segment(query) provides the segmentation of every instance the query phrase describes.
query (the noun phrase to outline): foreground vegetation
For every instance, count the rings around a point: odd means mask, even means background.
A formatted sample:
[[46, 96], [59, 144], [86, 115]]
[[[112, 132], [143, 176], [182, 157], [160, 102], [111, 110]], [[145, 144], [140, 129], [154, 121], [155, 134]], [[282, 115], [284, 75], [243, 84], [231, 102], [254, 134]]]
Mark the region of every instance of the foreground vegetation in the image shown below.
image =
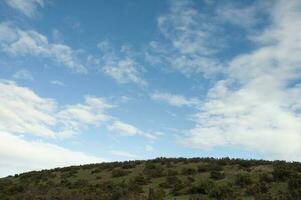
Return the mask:
[[281, 200], [296, 200], [301, 199], [301, 163], [294, 162], [290, 163], [282, 161], [247, 160], [223, 158], [224, 159], [202, 158], [193, 158], [189, 159], [183, 158], [158, 158], [153, 160], [103, 163], [78, 166], [74, 166], [49, 170], [35, 171], [21, 174], [0, 179], [0, 200], [13, 199], [31, 200], [34, 199], [46, 200], [50, 199], [65, 200], [162, 200], [181, 200], [232, 199]]

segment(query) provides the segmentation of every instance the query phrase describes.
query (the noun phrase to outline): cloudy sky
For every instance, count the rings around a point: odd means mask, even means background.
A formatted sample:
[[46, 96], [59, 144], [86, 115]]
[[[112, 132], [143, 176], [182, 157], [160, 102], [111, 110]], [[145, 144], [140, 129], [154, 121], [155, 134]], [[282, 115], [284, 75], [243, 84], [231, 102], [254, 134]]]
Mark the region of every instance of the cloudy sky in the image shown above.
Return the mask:
[[203, 156], [269, 159], [301, 160], [301, 0], [241, 1], [190, 1], [182, 0], [127, 1], [119, 0], [107, 1], [91, 0], [83, 1], [63, 0], [1, 0], [0, 5], [0, 176], [32, 170], [96, 162], [135, 159], [146, 159], [158, 157]]

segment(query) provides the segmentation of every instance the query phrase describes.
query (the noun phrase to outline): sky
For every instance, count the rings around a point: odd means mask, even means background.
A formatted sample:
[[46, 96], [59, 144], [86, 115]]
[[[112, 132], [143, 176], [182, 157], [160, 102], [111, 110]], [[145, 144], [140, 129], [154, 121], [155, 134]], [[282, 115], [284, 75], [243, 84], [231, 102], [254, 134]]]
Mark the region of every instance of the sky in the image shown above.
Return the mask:
[[70, 0], [1, 0], [0, 5], [0, 177], [22, 172], [80, 164], [166, 157], [230, 157], [235, 158], [301, 161], [301, 0], [292, 0], [249, 1], [177, 0], [128, 1], [118, 0], [107, 1], [99, 0], [74, 1]]

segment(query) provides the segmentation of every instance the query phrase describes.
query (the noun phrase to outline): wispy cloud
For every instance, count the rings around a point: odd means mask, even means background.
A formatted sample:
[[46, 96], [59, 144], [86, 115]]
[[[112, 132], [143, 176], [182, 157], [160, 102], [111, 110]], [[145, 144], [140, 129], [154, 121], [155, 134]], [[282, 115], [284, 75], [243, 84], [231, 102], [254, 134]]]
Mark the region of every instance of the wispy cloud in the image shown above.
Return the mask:
[[29, 55], [34, 56], [48, 58], [55, 62], [64, 66], [79, 73], [87, 73], [87, 69], [80, 61], [77, 55], [77, 51], [74, 50], [70, 47], [64, 44], [57, 43], [53, 43], [49, 42], [47, 37], [35, 31], [31, 30], [22, 30], [16, 27], [9, 23], [0, 23], [0, 46], [3, 51], [14, 56], [25, 56]]
[[63, 125], [62, 131], [60, 131], [60, 135], [67, 136], [72, 135], [78, 132], [82, 129], [90, 125], [99, 126], [103, 123], [111, 120], [112, 117], [105, 113], [106, 110], [113, 107], [113, 105], [107, 104], [104, 99], [90, 96], [86, 96], [84, 104], [69, 105], [65, 106], [57, 115], [58, 118]]
[[67, 86], [61, 81], [57, 80], [53, 80], [49, 82], [52, 83], [50, 84], [61, 86]]
[[13, 174], [20, 173], [26, 171], [37, 170], [74, 165], [96, 163], [103, 162], [104, 160], [95, 156], [91, 156], [81, 152], [75, 151], [52, 144], [40, 141], [30, 141], [20, 136], [12, 135], [6, 132], [0, 131], [0, 152], [1, 156], [0, 165], [0, 177], [5, 176], [8, 174]]
[[213, 36], [217, 30], [211, 21], [207, 20], [213, 18], [200, 13], [193, 7], [193, 6], [191, 1], [169, 1], [170, 5], [170, 8], [168, 13], [159, 17], [158, 20], [158, 28], [163, 37], [163, 41], [152, 41], [150, 44], [150, 51], [147, 52], [146, 57], [152, 64], [159, 64], [170, 67], [186, 75], [190, 75], [200, 73], [206, 76], [206, 77], [215, 73], [220, 72], [221, 68], [219, 61], [214, 55], [216, 51], [223, 46], [221, 41], [217, 42]]
[[76, 104], [64, 105], [59, 105], [55, 100], [44, 98], [39, 96], [33, 91], [28, 88], [18, 86], [15, 82], [4, 80], [0, 80], [0, 87], [1, 91], [0, 96], [0, 130], [14, 134], [29, 134], [43, 137], [58, 138], [63, 138], [70, 137], [75, 134], [79, 133], [84, 129], [91, 127], [107, 126], [109, 131], [125, 136], [143, 136], [153, 140], [157, 137], [150, 133], [141, 130], [134, 126], [124, 122], [111, 115], [107, 114], [107, 110], [116, 107], [108, 103], [104, 98], [91, 96], [85, 96], [84, 102]]
[[149, 145], [146, 145], [145, 147], [145, 151], [149, 152], [153, 152], [154, 150], [153, 146]]
[[4, 0], [9, 6], [15, 9], [23, 14], [28, 17], [33, 17], [37, 15], [37, 11], [39, 7], [40, 8], [44, 7], [46, 1], [44, 0]]
[[[80, 132], [80, 128], [86, 124], [94, 124], [103, 120], [97, 112], [90, 110], [103, 108], [100, 104], [99, 99], [87, 97], [82, 109], [86, 111], [85, 113], [71, 112], [68, 106], [62, 114], [58, 112], [59, 105], [54, 100], [41, 97], [28, 88], [22, 87], [11, 81], [1, 80], [0, 83], [0, 138], [0, 152], [1, 156], [0, 167], [0, 176], [32, 170], [42, 169], [63, 166], [103, 161], [102, 159], [55, 145], [50, 143], [39, 140], [28, 140], [28, 134], [32, 138], [57, 138], [69, 136], [76, 132]], [[82, 114], [77, 118], [67, 118], [68, 114], [76, 114]]]
[[101, 50], [102, 54], [102, 56], [100, 60], [101, 68], [103, 72], [111, 77], [119, 83], [128, 83], [132, 82], [138, 84], [145, 86], [147, 83], [142, 77], [141, 78], [143, 69], [141, 65], [137, 62], [136, 61], [132, 53], [127, 46], [123, 46], [118, 53], [113, 47], [108, 40], [104, 40], [97, 45], [100, 50]]
[[32, 73], [30, 71], [23, 69], [24, 70], [20, 70], [16, 72], [13, 76], [14, 79], [18, 79], [29, 80], [34, 80]]
[[35, 94], [34, 92], [27, 88], [17, 86], [14, 82], [2, 80], [0, 82], [1, 93], [0, 94], [0, 130], [6, 132], [22, 134], [29, 133], [35, 135], [53, 137], [56, 135], [54, 131], [49, 128], [57, 122], [53, 113], [56, 108], [56, 104], [52, 99], [42, 98]]
[[301, 16], [300, 11], [301, 5], [300, 1], [292, 1], [288, 2], [279, 0], [271, 9], [272, 22], [261, 34], [256, 36], [256, 42], [259, 47], [250, 53], [239, 55], [230, 62], [227, 69], [227, 78], [216, 83], [214, 87], [210, 89], [206, 101], [199, 106], [199, 112], [196, 116], [197, 126], [191, 130], [186, 139], [182, 142], [192, 147], [207, 149], [223, 146], [233, 146], [240, 147], [260, 153], [265, 157], [278, 159], [297, 160], [301, 160], [301, 127], [300, 123], [301, 119], [300, 111], [301, 107], [301, 90], [300, 85], [293, 83], [299, 80], [301, 73], [300, 63], [301, 43], [301, 37], [299, 33], [301, 30]]
[[172, 93], [158, 92], [158, 91], [150, 95], [153, 100], [165, 102], [173, 106], [181, 107], [184, 106], [195, 106], [199, 104], [201, 102], [196, 98], [188, 98], [180, 95], [170, 94]]
[[131, 136], [138, 135], [142, 132], [141, 131], [137, 129], [137, 128], [132, 125], [131, 125], [123, 122], [117, 121], [115, 122], [108, 127], [108, 130], [112, 132], [118, 133], [118, 134]]
[[246, 5], [241, 5], [241, 2], [234, 2], [223, 4], [216, 9], [217, 18], [222, 22], [227, 23], [228, 23], [250, 30], [256, 30], [256, 26], [263, 23], [264, 21], [261, 17], [269, 15], [266, 11], [267, 8], [271, 6], [271, 2], [265, 1], [254, 1], [250, 4]]
[[123, 122], [119, 121], [115, 121], [110, 125], [108, 126], [108, 130], [114, 133], [125, 136], [144, 136], [150, 139], [154, 139], [158, 138], [154, 135], [143, 131], [130, 124]]
[[15, 134], [31, 134], [46, 137], [67, 137], [79, 132], [84, 128], [90, 125], [94, 126], [98, 126], [103, 122], [107, 121], [112, 118], [104, 112], [113, 106], [108, 104], [101, 98], [89, 96], [84, 97], [86, 102], [73, 105], [61, 106], [55, 101], [51, 99], [43, 98], [39, 96], [31, 90], [27, 88], [18, 86], [14, 82], [2, 80], [0, 83], [1, 92], [0, 97], [0, 106], [1, 110], [0, 117], [1, 121], [0, 126], [0, 130], [3, 131]]

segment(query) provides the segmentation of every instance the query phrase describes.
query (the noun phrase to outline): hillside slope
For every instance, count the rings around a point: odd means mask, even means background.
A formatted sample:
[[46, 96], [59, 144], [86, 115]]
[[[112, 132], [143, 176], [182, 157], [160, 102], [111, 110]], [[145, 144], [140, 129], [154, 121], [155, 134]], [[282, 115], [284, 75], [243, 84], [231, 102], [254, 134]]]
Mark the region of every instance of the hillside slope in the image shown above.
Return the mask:
[[0, 179], [0, 200], [13, 199], [31, 200], [34, 199], [47, 200], [49, 199], [76, 200], [161, 200], [165, 199], [178, 200], [219, 199], [260, 199], [264, 200], [273, 199], [286, 200], [284, 199], [296, 200], [301, 199], [301, 163], [294, 162], [290, 163], [279, 161], [247, 160], [223, 158], [224, 159], [202, 158], [193, 158], [189, 159], [181, 158], [159, 158], [152, 160], [104, 163], [52, 169], [52, 170], [35, 171], [21, 174]]

